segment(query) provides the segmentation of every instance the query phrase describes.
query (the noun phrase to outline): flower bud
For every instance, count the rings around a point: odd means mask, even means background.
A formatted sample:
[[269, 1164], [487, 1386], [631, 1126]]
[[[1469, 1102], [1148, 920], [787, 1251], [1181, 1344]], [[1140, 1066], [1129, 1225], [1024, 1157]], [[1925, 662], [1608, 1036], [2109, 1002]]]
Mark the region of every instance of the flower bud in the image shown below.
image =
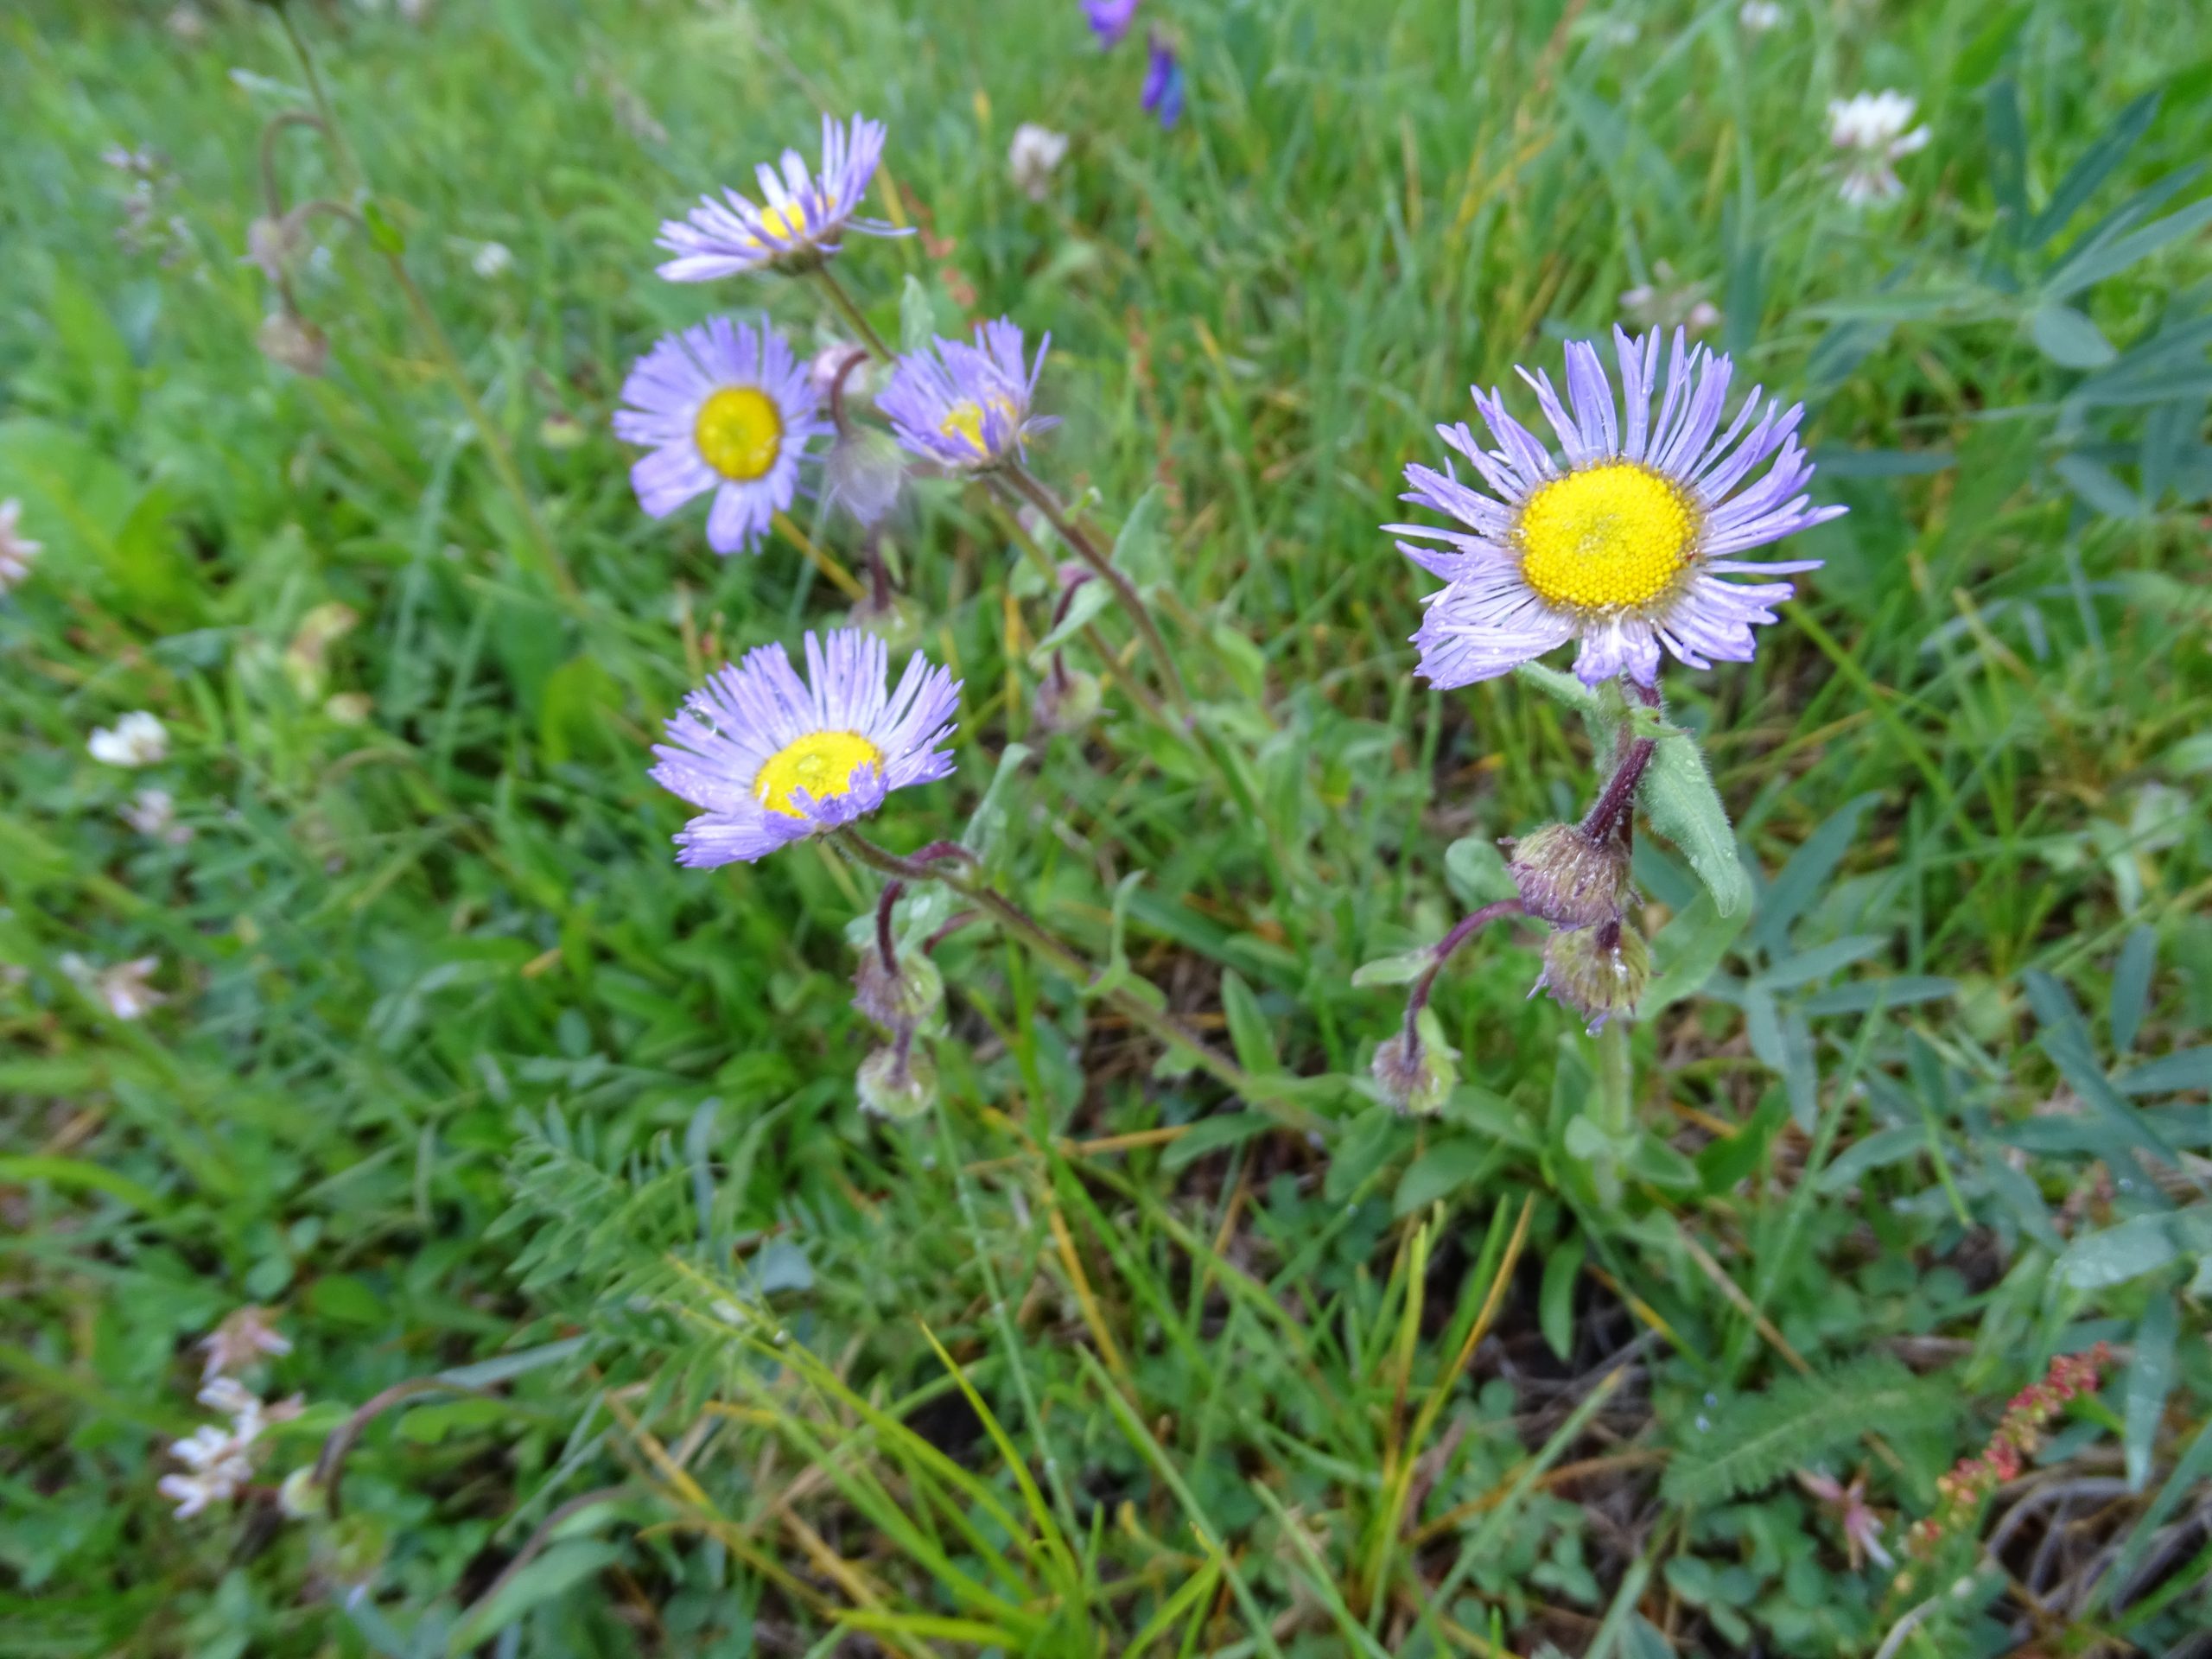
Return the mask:
[[1039, 729], [1050, 734], [1076, 734], [1088, 726], [1098, 715], [1103, 702], [1098, 678], [1087, 671], [1062, 668], [1046, 675], [1038, 686], [1031, 708], [1032, 721]]
[[877, 1049], [860, 1065], [857, 1079], [860, 1102], [864, 1109], [893, 1120], [910, 1120], [925, 1112], [937, 1100], [937, 1077], [933, 1062], [908, 1041]]
[[1402, 1114], [1425, 1116], [1438, 1114], [1458, 1084], [1457, 1052], [1443, 1040], [1440, 1024], [1432, 1011], [1425, 1007], [1417, 1018], [1414, 1033], [1402, 1027], [1377, 1048], [1371, 1066], [1372, 1079], [1385, 1100]]
[[905, 482], [906, 467], [902, 451], [890, 435], [873, 427], [855, 427], [835, 440], [824, 466], [823, 495], [826, 505], [842, 508], [863, 527], [872, 527], [882, 520], [896, 505]]
[[328, 339], [320, 329], [302, 317], [282, 309], [266, 315], [258, 331], [256, 342], [262, 353], [272, 361], [304, 377], [319, 378], [326, 370], [329, 351]]
[[1587, 929], [1618, 920], [1631, 892], [1628, 849], [1616, 837], [1594, 837], [1576, 825], [1553, 823], [1512, 844], [1509, 868], [1529, 915], [1565, 929]]
[[326, 1489], [317, 1482], [315, 1465], [304, 1465], [294, 1470], [283, 1482], [278, 1493], [278, 1507], [286, 1518], [306, 1521], [323, 1512], [327, 1505]]
[[1592, 1033], [1614, 1016], [1631, 1017], [1650, 975], [1650, 958], [1647, 945], [1635, 928], [1612, 921], [1594, 927], [1554, 931], [1546, 942], [1543, 972], [1533, 990], [1548, 989], [1554, 1000], [1580, 1014]]
[[918, 950], [905, 951], [897, 971], [886, 966], [880, 952], [872, 945], [861, 953], [855, 977], [854, 1008], [893, 1037], [906, 1030], [934, 1030], [942, 1018], [944, 988], [941, 974], [932, 961]]

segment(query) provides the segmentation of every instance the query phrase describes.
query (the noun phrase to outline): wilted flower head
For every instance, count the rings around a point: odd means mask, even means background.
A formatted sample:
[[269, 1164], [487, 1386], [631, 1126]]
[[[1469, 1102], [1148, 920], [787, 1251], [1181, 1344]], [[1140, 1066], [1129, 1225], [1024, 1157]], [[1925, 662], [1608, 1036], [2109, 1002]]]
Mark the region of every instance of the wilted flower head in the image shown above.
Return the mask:
[[613, 424], [618, 438], [653, 447], [632, 469], [632, 484], [642, 508], [655, 518], [665, 517], [703, 493], [715, 495], [708, 522], [708, 543], [719, 554], [758, 550], [776, 513], [788, 508], [798, 490], [799, 466], [811, 441], [831, 429], [818, 416], [819, 403], [807, 373], [782, 335], [763, 319], [758, 327], [720, 317], [659, 340], [630, 371]]
[[[1399, 543], [1400, 550], [1448, 585], [1426, 601], [1428, 611], [1416, 635], [1421, 674], [1446, 689], [1494, 677], [1573, 639], [1580, 644], [1574, 672], [1589, 685], [1624, 673], [1645, 686], [1656, 684], [1662, 648], [1694, 669], [1753, 658], [1752, 626], [1776, 620], [1771, 607], [1793, 596], [1789, 582], [1732, 583], [1727, 576], [1769, 577], [1817, 569], [1821, 561], [1750, 562], [1738, 556], [1842, 513], [1842, 506], [1815, 508], [1799, 492], [1815, 469], [1795, 437], [1804, 410], [1750, 391], [1725, 432], [1719, 432], [1733, 365], [1676, 331], [1657, 416], [1651, 415], [1662, 341], [1656, 331], [1637, 340], [1614, 330], [1625, 408], [1618, 407], [1595, 344], [1572, 340], [1565, 348], [1571, 416], [1544, 374], [1523, 371], [1560, 443], [1560, 460], [1506, 410], [1501, 394], [1472, 393], [1497, 448], [1485, 448], [1465, 424], [1438, 429], [1446, 443], [1471, 464], [1490, 494], [1417, 463], [1407, 467], [1408, 502], [1448, 514], [1465, 529], [1386, 524], [1393, 533], [1447, 544], [1444, 551]], [[1766, 474], [1737, 493], [1754, 469], [1770, 461]]]
[[11, 498], [0, 501], [0, 594], [20, 582], [29, 573], [31, 562], [42, 550], [42, 543], [23, 536], [19, 530], [21, 507], [18, 499]]
[[267, 1310], [256, 1305], [245, 1305], [226, 1316], [200, 1345], [207, 1351], [202, 1380], [212, 1384], [219, 1377], [231, 1376], [255, 1364], [263, 1356], [279, 1357], [291, 1352], [292, 1344], [272, 1327]]
[[749, 270], [804, 270], [838, 251], [846, 229], [886, 237], [907, 233], [883, 222], [854, 218], [880, 162], [887, 135], [884, 125], [855, 114], [848, 129], [823, 115], [823, 159], [818, 171], [810, 172], [800, 153], [787, 149], [780, 159], [780, 171], [764, 163], [755, 169], [762, 201], [725, 188], [721, 200], [704, 196], [686, 219], [663, 222], [658, 243], [677, 257], [658, 268], [662, 277], [677, 282], [708, 281]]
[[1631, 1017], [1649, 976], [1650, 961], [1648, 947], [1636, 928], [1617, 921], [1586, 928], [1555, 931], [1546, 939], [1543, 971], [1530, 994], [1548, 989], [1554, 1000], [1580, 1014], [1593, 1033], [1613, 1016]]
[[1058, 424], [1056, 418], [1031, 416], [1032, 397], [1050, 342], [1049, 334], [1041, 338], [1033, 362], [1025, 368], [1023, 332], [1007, 318], [978, 325], [973, 345], [939, 337], [930, 348], [902, 355], [876, 407], [891, 423], [899, 442], [913, 454], [954, 471], [976, 471], [998, 465], [1019, 453], [1027, 436]]
[[925, 1111], [937, 1099], [937, 1072], [933, 1063], [918, 1042], [908, 1037], [874, 1051], [862, 1063], [857, 1073], [858, 1096], [864, 1110], [895, 1120], [912, 1119]]
[[1184, 79], [1182, 68], [1172, 42], [1156, 29], [1148, 34], [1148, 67], [1140, 100], [1143, 110], [1154, 115], [1163, 130], [1172, 130], [1178, 123], [1184, 109]]
[[1766, 33], [1781, 25], [1785, 20], [1785, 8], [1775, 0], [1745, 0], [1738, 10], [1738, 21], [1746, 33], [1756, 35]]
[[1016, 129], [1009, 149], [1009, 165], [1015, 185], [1033, 200], [1042, 201], [1048, 195], [1052, 176], [1069, 150], [1069, 137], [1036, 123], [1023, 123]]
[[1087, 22], [1103, 48], [1110, 49], [1125, 38], [1132, 25], [1141, 0], [1082, 0]]
[[1411, 1031], [1402, 1026], [1379, 1046], [1371, 1063], [1371, 1077], [1382, 1097], [1399, 1112], [1411, 1116], [1432, 1116], [1440, 1111], [1458, 1083], [1457, 1052], [1444, 1040], [1441, 1026], [1432, 1008], [1422, 1007]]
[[944, 1002], [944, 985], [941, 972], [926, 955], [916, 950], [904, 951], [895, 969], [886, 963], [880, 950], [872, 946], [861, 951], [855, 974], [852, 1007], [888, 1033], [933, 1028], [940, 1017]]
[[144, 957], [104, 968], [73, 951], [57, 958], [61, 969], [79, 988], [105, 1003], [115, 1017], [127, 1020], [138, 1019], [168, 999], [153, 989], [149, 982], [160, 965], [158, 957]]
[[282, 307], [265, 316], [257, 334], [257, 346], [266, 359], [305, 378], [320, 378], [327, 367], [330, 346], [327, 336], [318, 327], [294, 311]]
[[1528, 915], [1565, 929], [1586, 928], [1618, 919], [1630, 891], [1629, 849], [1618, 836], [1596, 836], [1575, 824], [1555, 823], [1545, 826], [1512, 845], [1509, 868]]
[[880, 639], [857, 630], [841, 628], [822, 641], [811, 632], [804, 639], [808, 679], [802, 683], [781, 645], [763, 645], [714, 677], [666, 726], [669, 743], [655, 747], [654, 781], [703, 810], [677, 837], [680, 863], [694, 868], [757, 860], [791, 842], [840, 827], [876, 810], [892, 790], [943, 779], [954, 771], [953, 758], [938, 747], [951, 735], [960, 684], [916, 653], [894, 690], [887, 689], [887, 648]]
[[1618, 298], [1623, 310], [1640, 329], [1684, 327], [1693, 337], [1716, 326], [1721, 321], [1721, 312], [1706, 298], [1710, 284], [1702, 282], [1677, 285], [1675, 270], [1666, 259], [1655, 261], [1651, 272], [1653, 280], [1624, 291]]
[[1891, 200], [1902, 194], [1904, 187], [1891, 163], [1926, 146], [1931, 135], [1927, 126], [1911, 126], [1917, 101], [1899, 91], [1885, 90], [1878, 93], [1863, 92], [1828, 105], [1829, 134], [1832, 145], [1845, 153], [1845, 173], [1839, 189], [1844, 201], [1856, 207]]
[[1806, 1491], [1833, 1510], [1844, 1535], [1851, 1569], [1857, 1572], [1865, 1555], [1885, 1568], [1895, 1566], [1895, 1559], [1881, 1542], [1883, 1522], [1866, 1501], [1866, 1482], [1863, 1472], [1846, 1486], [1823, 1471], [1799, 1471], [1796, 1478]]
[[1071, 734], [1082, 731], [1096, 719], [1103, 708], [1103, 690], [1097, 677], [1084, 670], [1068, 668], [1063, 661], [1056, 661], [1052, 669], [1040, 680], [1032, 702], [1031, 718], [1037, 728], [1048, 733]]
[[168, 734], [162, 722], [152, 713], [142, 710], [125, 714], [113, 728], [96, 728], [86, 746], [92, 758], [106, 764], [130, 768], [159, 764], [168, 754]]

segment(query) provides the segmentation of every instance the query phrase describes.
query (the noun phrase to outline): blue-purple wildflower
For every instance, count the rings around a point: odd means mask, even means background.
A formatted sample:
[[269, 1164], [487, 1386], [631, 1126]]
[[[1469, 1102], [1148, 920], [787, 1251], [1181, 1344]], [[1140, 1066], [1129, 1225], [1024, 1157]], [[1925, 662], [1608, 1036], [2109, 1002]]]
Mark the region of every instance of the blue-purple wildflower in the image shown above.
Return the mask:
[[879, 165], [887, 135], [883, 124], [855, 114], [848, 130], [823, 114], [822, 165], [811, 173], [798, 151], [786, 149], [780, 159], [780, 171], [764, 163], [755, 168], [762, 200], [758, 203], [732, 188], [702, 199], [685, 219], [663, 222], [657, 242], [677, 257], [658, 267], [658, 274], [670, 281], [702, 283], [742, 272], [768, 270], [790, 271], [810, 269], [840, 250], [842, 233], [848, 229], [884, 237], [909, 233], [882, 221], [853, 217]]
[[1082, 0], [1088, 25], [1103, 49], [1110, 49], [1119, 44], [1130, 31], [1140, 0]]
[[701, 868], [758, 860], [792, 842], [839, 828], [875, 810], [893, 790], [941, 779], [954, 772], [954, 759], [939, 747], [952, 734], [961, 684], [918, 653], [910, 658], [895, 690], [888, 690], [887, 647], [880, 636], [842, 628], [822, 640], [810, 632], [804, 639], [807, 678], [803, 683], [781, 645], [763, 645], [713, 677], [665, 726], [669, 743], [656, 746], [652, 779], [702, 810], [676, 837], [680, 865]]
[[720, 317], [663, 339], [634, 365], [625, 384], [613, 425], [618, 438], [652, 448], [632, 466], [632, 479], [640, 505], [652, 518], [664, 518], [702, 493], [714, 493], [708, 524], [708, 543], [720, 555], [757, 550], [776, 513], [788, 509], [798, 490], [799, 468], [813, 440], [829, 432], [806, 365], [798, 361], [785, 338], [763, 319], [758, 327]]
[[1162, 130], [1171, 130], [1178, 124], [1184, 109], [1184, 79], [1179, 60], [1172, 44], [1157, 29], [1149, 33], [1147, 71], [1141, 99], [1142, 109], [1156, 117]]
[[931, 347], [899, 358], [889, 385], [877, 399], [877, 409], [891, 423], [898, 440], [914, 455], [955, 472], [973, 472], [995, 467], [1019, 454], [1027, 437], [1058, 423], [1056, 419], [1031, 415], [1033, 396], [1051, 340], [1048, 334], [1040, 340], [1033, 361], [1025, 366], [1023, 332], [1009, 320], [1002, 318], [977, 327], [974, 344], [938, 338]]
[[[1624, 673], [1644, 686], [1656, 684], [1662, 649], [1694, 669], [1754, 657], [1753, 626], [1776, 621], [1772, 607], [1794, 596], [1793, 584], [1765, 579], [1819, 569], [1821, 560], [1750, 561], [1738, 556], [1840, 515], [1843, 506], [1814, 507], [1801, 492], [1815, 468], [1796, 437], [1804, 410], [1751, 391], [1719, 435], [1733, 365], [1675, 331], [1657, 416], [1649, 408], [1658, 381], [1660, 332], [1633, 339], [1617, 327], [1613, 337], [1624, 395], [1618, 408], [1595, 343], [1573, 340], [1565, 348], [1571, 417], [1546, 375], [1522, 370], [1560, 441], [1560, 459], [1506, 411], [1500, 394], [1471, 393], [1498, 448], [1486, 450], [1465, 423], [1437, 429], [1489, 486], [1488, 495], [1421, 464], [1408, 466], [1406, 501], [1450, 515], [1465, 531], [1417, 524], [1384, 525], [1390, 533], [1447, 544], [1440, 550], [1398, 543], [1402, 551], [1448, 585], [1427, 601], [1427, 614], [1416, 635], [1421, 674], [1442, 688], [1497, 677], [1571, 640], [1580, 643], [1574, 672], [1590, 685]], [[1763, 477], [1738, 491], [1756, 467], [1772, 462]]]

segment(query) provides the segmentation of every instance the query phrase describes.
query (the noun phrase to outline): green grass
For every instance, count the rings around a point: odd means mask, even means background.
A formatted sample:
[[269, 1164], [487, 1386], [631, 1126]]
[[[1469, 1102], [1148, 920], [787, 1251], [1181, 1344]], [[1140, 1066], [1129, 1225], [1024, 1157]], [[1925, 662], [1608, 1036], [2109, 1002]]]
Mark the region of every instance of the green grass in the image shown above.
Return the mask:
[[[309, 102], [275, 13], [218, 5], [189, 45], [147, 14], [36, 1], [0, 20], [0, 486], [47, 551], [1, 608], [0, 1072], [0, 1647], [26, 1654], [1863, 1654], [1942, 1586], [1903, 1654], [2184, 1652], [2207, 1622], [2206, 1165], [2212, 987], [2212, 677], [2203, 539], [2212, 269], [2193, 175], [2142, 199], [2212, 142], [2212, 32], [2186, 9], [2055, 0], [1804, 6], [1754, 41], [1727, 3], [1653, 7], [1631, 46], [1548, 0], [1149, 4], [1183, 39], [1192, 111], [1173, 135], [1140, 118], [1141, 49], [1096, 55], [1072, 3], [444, 3], [427, 19], [294, 5], [357, 165], [499, 440], [488, 443], [368, 237], [324, 217], [296, 286], [332, 360], [303, 379], [256, 353], [269, 284], [242, 262], [265, 123]], [[709, 875], [672, 865], [682, 807], [645, 779], [646, 743], [709, 664], [838, 616], [845, 601], [784, 537], [756, 560], [709, 553], [699, 512], [645, 521], [607, 423], [626, 365], [658, 334], [721, 306], [769, 312], [807, 346], [826, 320], [806, 285], [661, 283], [652, 232], [697, 192], [814, 133], [820, 107], [882, 116], [912, 239], [850, 242], [837, 268], [885, 333], [1005, 313], [1053, 335], [1037, 469], [1111, 530], [1154, 491], [1161, 620], [1236, 787], [1116, 691], [1079, 741], [1031, 728], [1047, 596], [981, 493], [928, 483], [892, 537], [926, 649], [965, 677], [957, 778], [893, 801], [872, 830], [901, 849], [960, 832], [1014, 741], [991, 867], [1027, 906], [1103, 962], [1117, 948], [1208, 1038], [1327, 1123], [1288, 1134], [1202, 1073], [1155, 1074], [1156, 1043], [990, 930], [948, 939], [941, 1109], [909, 1126], [859, 1114], [850, 933], [874, 880], [816, 846]], [[1712, 976], [1631, 1031], [1643, 1147], [1619, 1204], [1599, 1205], [1567, 1135], [1595, 1085], [1596, 1047], [1547, 999], [1528, 935], [1495, 930], [1454, 960], [1433, 1002], [1465, 1083], [1440, 1118], [1398, 1120], [1360, 1090], [1402, 999], [1352, 970], [1436, 940], [1479, 897], [1445, 854], [1580, 810], [1595, 787], [1580, 721], [1522, 679], [1440, 695], [1412, 678], [1420, 577], [1376, 528], [1465, 395], [1601, 328], [1658, 259], [1710, 288], [1739, 365], [1809, 406], [1822, 495], [1853, 512], [1802, 540], [1827, 563], [1747, 667], [1669, 675], [1670, 717], [1700, 737], [1760, 898]], [[1865, 1471], [1891, 1548], [2048, 1358], [2107, 1340], [2118, 1353], [2101, 1396], [2075, 1404], [1979, 1572], [1966, 1537], [1900, 1589], [1792, 1476]], [[243, 1302], [269, 1304], [295, 1348], [256, 1380], [306, 1397], [245, 1500], [181, 1522], [154, 1489], [196, 1421], [197, 1339]], [[1896, 207], [1857, 217], [1835, 201], [1824, 100], [1885, 85], [1914, 92], [1935, 132]], [[356, 1427], [338, 1518], [284, 1519], [274, 1489], [380, 1390], [445, 1375]], [[1665, 964], [1710, 909], [1688, 863], [1647, 834], [1637, 863]], [[126, 1023], [72, 984], [65, 956], [158, 959], [162, 1007]], [[346, 162], [297, 124], [270, 141], [288, 200], [353, 194]], [[142, 707], [168, 722], [171, 758], [135, 776], [89, 760], [88, 733]], [[1004, 152], [1025, 118], [1075, 136], [1046, 204], [1014, 188]], [[117, 812], [147, 782], [175, 793], [188, 843], [137, 835]], [[136, 207], [110, 145], [163, 158]], [[318, 656], [298, 647], [337, 604], [356, 620]], [[805, 531], [849, 564], [853, 537], [805, 512]]]

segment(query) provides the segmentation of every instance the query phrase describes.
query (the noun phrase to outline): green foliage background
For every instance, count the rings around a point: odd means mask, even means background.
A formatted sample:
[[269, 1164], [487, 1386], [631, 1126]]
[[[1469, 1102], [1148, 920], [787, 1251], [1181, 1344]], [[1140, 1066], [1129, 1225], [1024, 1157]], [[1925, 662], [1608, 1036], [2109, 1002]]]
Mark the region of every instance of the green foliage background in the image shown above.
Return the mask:
[[[1890, 1546], [2052, 1353], [2120, 1351], [2053, 1445], [2050, 1478], [2106, 1482], [1998, 1558], [1905, 1651], [2201, 1652], [2212, 1250], [2211, 31], [2192, 9], [2085, 0], [1795, 5], [1754, 37], [1730, 5], [1182, 0], [1192, 110], [1164, 135], [1139, 118], [1140, 52], [1098, 56], [1076, 7], [448, 0], [411, 23], [390, 8], [294, 7], [406, 264], [524, 475], [578, 593], [545, 580], [525, 524], [388, 270], [334, 219], [297, 279], [329, 373], [302, 378], [255, 351], [269, 285], [242, 261], [270, 118], [308, 107], [276, 16], [245, 3], [181, 39], [157, 8], [33, 2], [0, 17], [0, 493], [47, 550], [0, 607], [0, 1627], [19, 1653], [1866, 1653], [1941, 1577], [1901, 1591], [1789, 1477], [1868, 1471]], [[1036, 462], [1110, 529], [1149, 492], [1163, 613], [1236, 799], [1112, 696], [1083, 740], [1031, 729], [1048, 600], [1004, 524], [950, 486], [925, 486], [896, 550], [923, 644], [966, 679], [957, 773], [900, 797], [876, 828], [910, 848], [963, 825], [1013, 744], [993, 858], [1001, 879], [1103, 961], [1110, 947], [1332, 1122], [1285, 1135], [1201, 1077], [1154, 1077], [1152, 1046], [987, 933], [940, 957], [954, 990], [941, 1117], [887, 1128], [854, 1101], [848, 924], [873, 902], [862, 874], [802, 847], [752, 868], [675, 868], [645, 748], [704, 671], [836, 615], [843, 601], [789, 541], [716, 559], [696, 514], [647, 522], [607, 429], [631, 359], [716, 304], [816, 338], [803, 288], [659, 282], [657, 222], [786, 144], [811, 145], [818, 110], [886, 118], [889, 171], [926, 234], [841, 261], [879, 327], [895, 334], [910, 278], [931, 322], [1005, 313], [1051, 330], [1044, 402], [1065, 423]], [[1750, 375], [1810, 404], [1823, 494], [1850, 515], [1802, 539], [1827, 565], [1758, 662], [1671, 681], [1671, 718], [1700, 735], [1758, 893], [1747, 931], [1707, 928], [1712, 901], [1662, 841], [1638, 850], [1671, 1001], [1636, 1027], [1639, 1102], [1656, 1131], [1624, 1205], [1599, 1210], [1562, 1152], [1590, 1045], [1548, 1001], [1526, 939], [1484, 941], [1446, 978], [1435, 1003], [1467, 1081], [1440, 1120], [1391, 1118], [1356, 1084], [1400, 1002], [1362, 963], [1438, 938], [1496, 876], [1482, 849], [1576, 809], [1587, 740], [1568, 712], [1514, 680], [1440, 696], [1411, 676], [1424, 585], [1379, 532], [1408, 461], [1516, 362], [1550, 364], [1660, 262], [1708, 288]], [[236, 1510], [175, 1521], [155, 1494], [167, 1444], [203, 1414], [192, 1343], [244, 1301], [278, 1308], [308, 1408]], [[1821, 111], [1828, 96], [1895, 85], [1919, 98], [1934, 143], [1901, 166], [1908, 194], [1869, 216], [1836, 201]], [[458, 1373], [369, 1422], [352, 1450], [343, 1519], [280, 1517], [272, 1491], [356, 1407], [408, 1380]], [[79, 994], [59, 963], [156, 956], [165, 1004], [139, 1023]], [[1019, 193], [1004, 156], [1018, 122], [1068, 131], [1074, 150], [1046, 201]], [[169, 760], [129, 774], [84, 743], [124, 710], [157, 711]], [[349, 181], [304, 130], [272, 142], [292, 199]], [[170, 788], [194, 832], [174, 846], [118, 817], [132, 790]], [[358, 617], [318, 662], [294, 649], [317, 607]], [[136, 205], [111, 146], [162, 158]]]

